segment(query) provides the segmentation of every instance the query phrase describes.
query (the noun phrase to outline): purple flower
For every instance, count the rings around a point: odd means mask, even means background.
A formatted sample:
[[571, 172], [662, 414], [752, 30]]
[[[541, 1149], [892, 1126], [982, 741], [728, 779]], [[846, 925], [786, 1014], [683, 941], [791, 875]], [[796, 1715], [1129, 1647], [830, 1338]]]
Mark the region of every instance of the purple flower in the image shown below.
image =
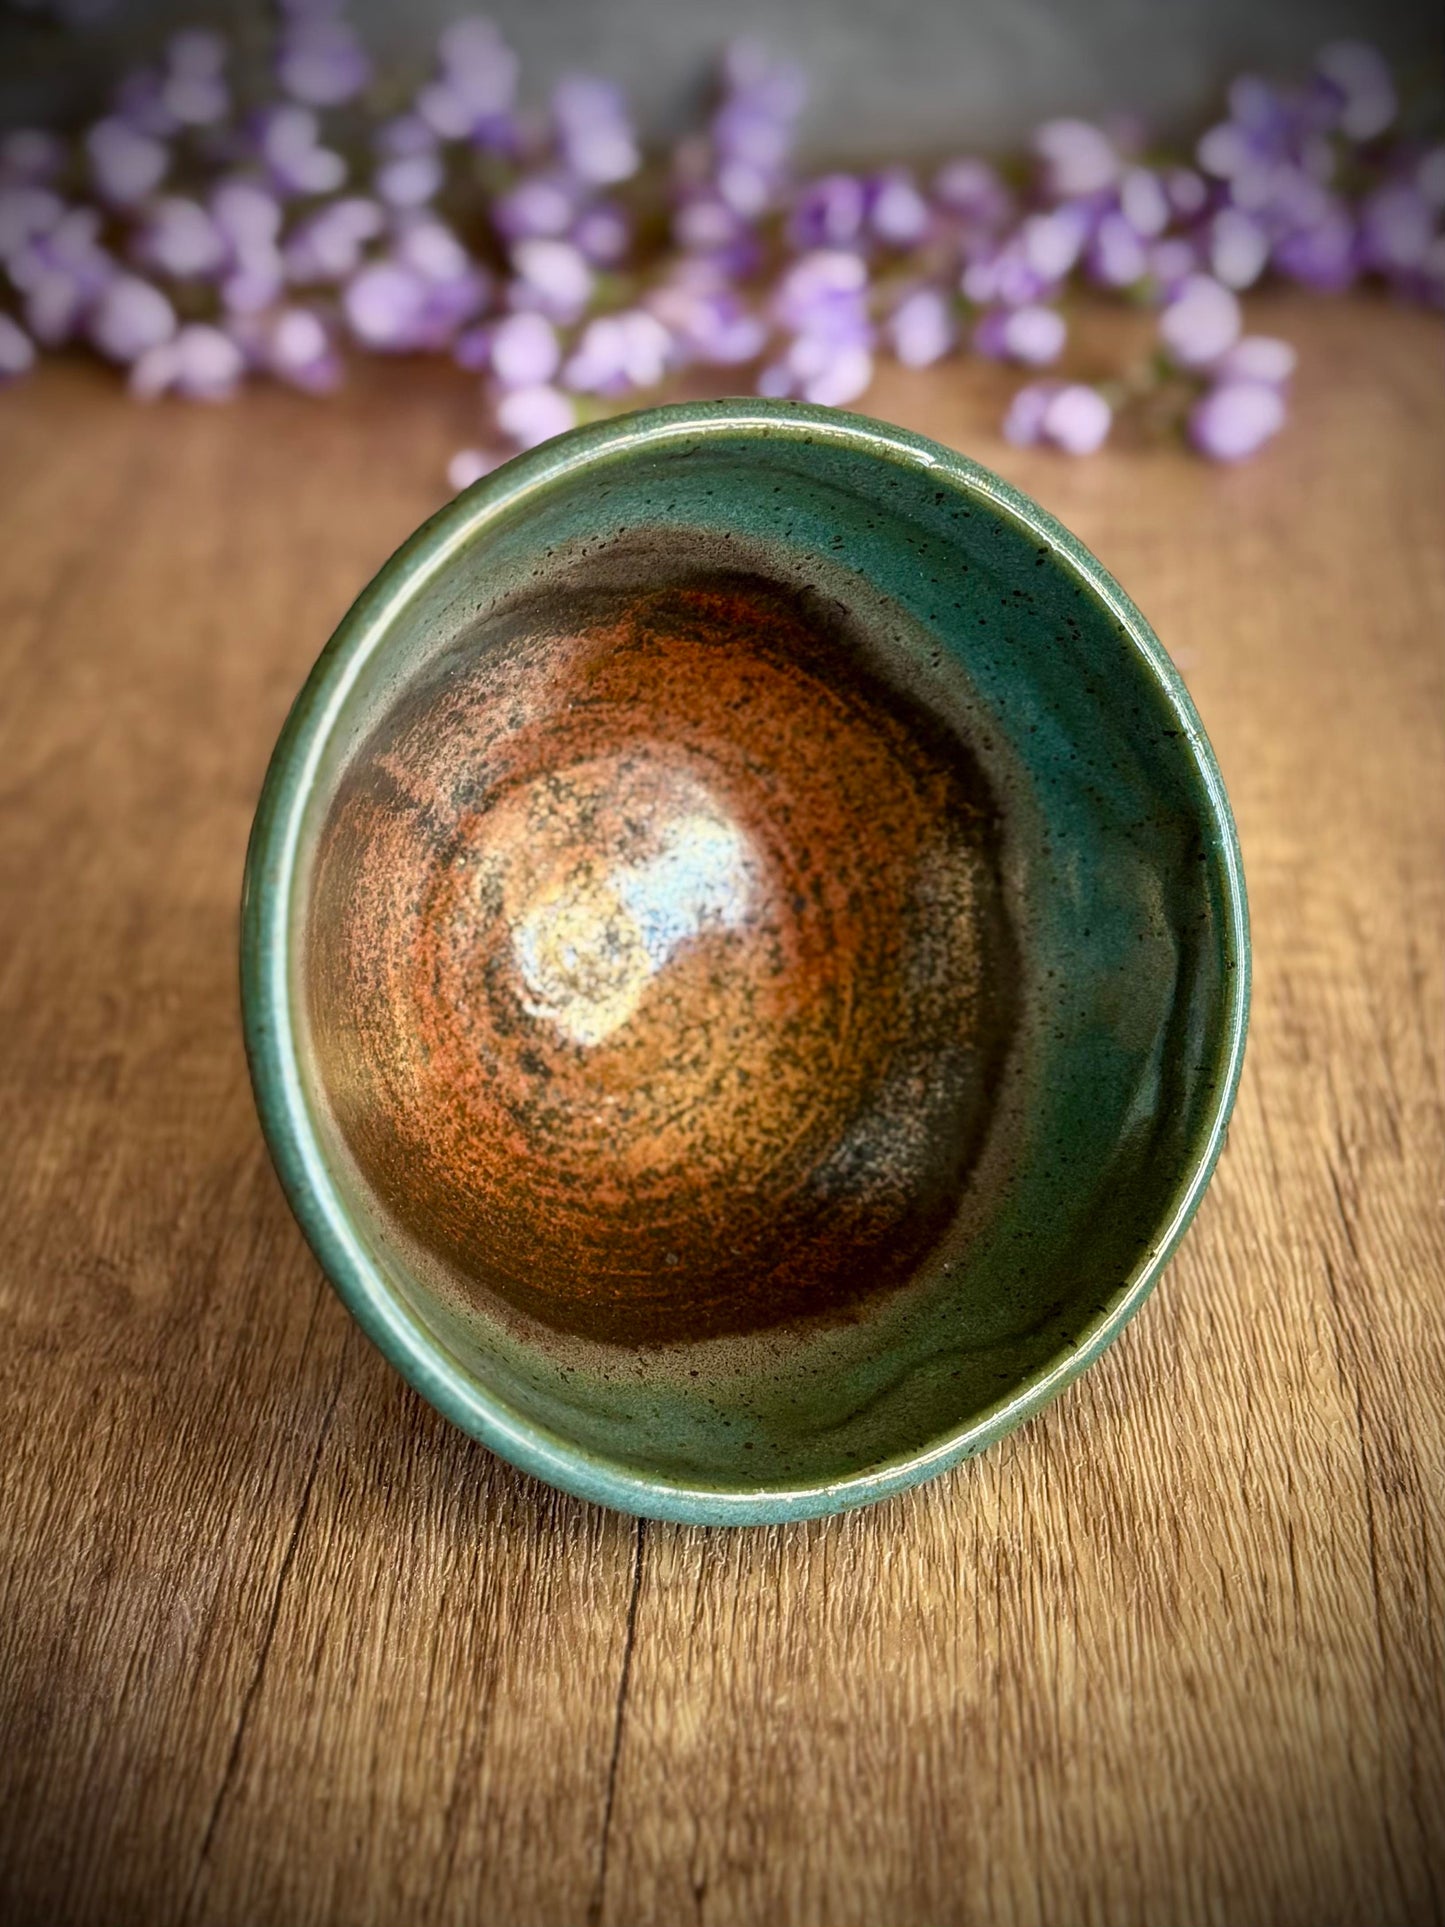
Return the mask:
[[173, 337], [146, 349], [133, 360], [129, 383], [132, 393], [143, 399], [153, 399], [166, 392], [175, 392], [190, 399], [216, 401], [230, 399], [244, 377], [246, 367], [244, 354], [231, 337], [217, 327], [200, 323], [184, 326]]
[[480, 16], [468, 16], [452, 23], [442, 33], [439, 43], [440, 79], [422, 89], [417, 98], [417, 110], [441, 138], [451, 140], [483, 138], [502, 129], [515, 101], [519, 62], [492, 22]]
[[730, 165], [749, 169], [769, 182], [776, 183], [782, 174], [790, 155], [793, 139], [792, 116], [776, 114], [767, 102], [743, 91], [726, 100], [714, 118], [711, 131], [713, 148], [720, 167]]
[[796, 123], [806, 97], [806, 83], [800, 69], [773, 61], [756, 45], [740, 41], [726, 52], [721, 66], [725, 95], [711, 122], [711, 145], [721, 168], [730, 163], [752, 169], [775, 188], [784, 177], [795, 137]]
[[1211, 377], [1217, 383], [1238, 381], [1283, 386], [1292, 375], [1297, 363], [1296, 352], [1290, 343], [1277, 338], [1264, 336], [1243, 336], [1211, 368]]
[[1100, 286], [1118, 288], [1132, 286], [1144, 279], [1149, 269], [1150, 257], [1143, 238], [1122, 212], [1110, 212], [1103, 215], [1089, 242], [1087, 256], [1090, 277]]
[[598, 317], [588, 324], [562, 374], [567, 387], [575, 391], [612, 395], [657, 386], [668, 370], [673, 354], [673, 340], [662, 322], [646, 310], [632, 310], [617, 314]]
[[1436, 214], [1426, 197], [1415, 184], [1403, 180], [1383, 186], [1367, 197], [1360, 214], [1360, 242], [1364, 263], [1389, 276], [1407, 275], [1422, 267], [1436, 234]]
[[453, 22], [440, 36], [439, 52], [447, 79], [480, 118], [506, 112], [514, 102], [519, 66], [518, 59], [502, 39], [493, 21], [475, 14]]
[[277, 76], [284, 91], [295, 100], [313, 107], [333, 107], [351, 100], [365, 88], [370, 78], [370, 62], [354, 30], [341, 19], [299, 18], [286, 26], [277, 60]]
[[375, 192], [382, 201], [395, 208], [416, 208], [429, 203], [439, 191], [444, 177], [441, 162], [434, 152], [396, 156], [379, 163], [374, 174]]
[[434, 217], [417, 215], [398, 228], [393, 240], [393, 256], [399, 267], [420, 277], [425, 289], [425, 313], [421, 333], [414, 346], [436, 349], [450, 344], [460, 326], [469, 321], [485, 306], [490, 290], [490, 277], [475, 263], [450, 228]]
[[960, 158], [944, 163], [933, 177], [932, 192], [937, 203], [952, 214], [964, 217], [970, 225], [989, 231], [1000, 229], [1012, 214], [1012, 197], [995, 169], [983, 160]]
[[1112, 424], [1112, 411], [1100, 392], [1084, 384], [1034, 383], [1017, 392], [1003, 423], [1004, 437], [1019, 447], [1047, 443], [1069, 454], [1082, 455], [1095, 452], [1107, 438]]
[[500, 458], [486, 451], [472, 447], [466, 447], [456, 451], [449, 461], [446, 473], [448, 482], [454, 493], [460, 493], [500, 465]]
[[1197, 450], [1212, 459], [1223, 462], [1237, 461], [1252, 455], [1281, 428], [1285, 418], [1284, 403], [1277, 386], [1253, 381], [1229, 380], [1214, 387], [1195, 404], [1189, 418], [1189, 437]]
[[224, 37], [201, 27], [173, 35], [167, 50], [167, 72], [160, 85], [160, 104], [176, 126], [211, 126], [225, 119], [231, 107], [224, 74], [228, 50]]
[[1019, 229], [1019, 239], [1025, 261], [1044, 284], [1061, 282], [1078, 261], [1088, 232], [1089, 222], [1087, 214], [1077, 206], [1068, 204], [1050, 211], [1026, 217]]
[[602, 202], [589, 208], [578, 218], [572, 233], [573, 242], [591, 264], [604, 267], [615, 266], [624, 260], [631, 246], [632, 232], [628, 216], [621, 208]]
[[740, 220], [746, 222], [754, 221], [766, 211], [773, 199], [774, 183], [768, 171], [748, 160], [723, 157], [718, 164], [715, 185], [717, 198]]
[[490, 331], [488, 361], [497, 379], [504, 387], [532, 387], [550, 382], [560, 365], [561, 349], [555, 328], [542, 314], [526, 310], [503, 317]]
[[65, 213], [65, 203], [50, 189], [36, 185], [12, 185], [0, 187], [0, 260], [6, 259], [26, 243], [53, 230]]
[[1037, 445], [1043, 437], [1044, 420], [1049, 406], [1063, 386], [1057, 382], [1039, 382], [1026, 385], [1015, 393], [1002, 424], [1003, 437], [1016, 446], [1025, 447]]
[[767, 327], [728, 282], [699, 262], [681, 265], [669, 282], [652, 292], [647, 304], [671, 335], [680, 358], [714, 366], [734, 366], [753, 360], [762, 352], [767, 340]]
[[100, 211], [89, 207], [77, 206], [69, 209], [44, 238], [44, 245], [51, 259], [57, 264], [77, 274], [93, 292], [110, 279], [114, 266], [112, 259], [98, 241], [103, 220]]
[[152, 284], [134, 275], [120, 274], [101, 292], [90, 319], [90, 338], [97, 349], [108, 358], [123, 363], [131, 363], [149, 349], [169, 340], [175, 334], [177, 323], [175, 312], [167, 298]]
[[866, 343], [872, 339], [867, 307], [868, 281], [866, 266], [856, 254], [840, 250], [818, 250], [804, 255], [785, 271], [773, 295], [773, 313], [780, 326], [793, 332], [841, 342]]
[[[957, 345], [962, 293], [980, 312], [972, 336], [979, 352], [1042, 367], [1059, 356], [1066, 332], [1055, 298], [1076, 277], [1158, 301], [1160, 346], [1176, 368], [1205, 376], [1190, 432], [1205, 453], [1234, 460], [1277, 429], [1294, 355], [1286, 343], [1240, 333], [1238, 294], [1271, 269], [1314, 288], [1343, 288], [1368, 272], [1405, 299], [1445, 309], [1445, 145], [1398, 122], [1395, 82], [1381, 54], [1358, 42], [1334, 42], [1293, 91], [1245, 74], [1229, 87], [1226, 113], [1197, 144], [1198, 168], [1143, 161], [1143, 124], [1053, 118], [1036, 133], [1034, 185], [1016, 197], [988, 163], [960, 157], [937, 169], [925, 193], [906, 166], [825, 174], [796, 189], [790, 168], [803, 94], [800, 76], [747, 44], [727, 51], [716, 108], [634, 192], [609, 194], [641, 168], [640, 144], [620, 88], [577, 74], [556, 84], [548, 113], [517, 110], [518, 61], [489, 20], [466, 17], [441, 33], [434, 79], [417, 94], [338, 117], [372, 192], [345, 195], [348, 161], [324, 141], [315, 108], [343, 105], [367, 84], [368, 62], [340, 0], [277, 0], [279, 94], [234, 127], [225, 37], [199, 26], [171, 37], [159, 62], [123, 73], [107, 115], [73, 145], [31, 128], [0, 136], [0, 266], [12, 297], [0, 328], [0, 378], [44, 347], [79, 339], [129, 366], [136, 393], [230, 394], [247, 368], [320, 393], [341, 379], [338, 328], [374, 352], [444, 351], [481, 373], [515, 440], [530, 444], [575, 420], [574, 391], [614, 397], [652, 386], [676, 369], [764, 361], [758, 389], [843, 407], [865, 392], [880, 338], [905, 365], [929, 366]], [[1057, 380], [1025, 387], [1008, 414], [1012, 438], [1085, 452], [1110, 432], [1105, 394]], [[509, 270], [500, 286], [435, 207], [443, 196]], [[96, 206], [70, 204], [77, 148]], [[475, 168], [443, 148], [463, 140], [495, 157]], [[296, 306], [291, 289], [333, 290], [318, 306]], [[671, 253], [654, 245], [660, 216], [671, 221]], [[84, 0], [22, 0], [55, 10]]]
[[960, 278], [960, 288], [968, 300], [979, 305], [999, 304], [1013, 306], [1030, 304], [1049, 291], [1049, 283], [1030, 263], [1018, 238], [1014, 237], [1001, 246], [981, 254], [967, 263]]
[[394, 244], [397, 256], [435, 283], [452, 282], [478, 271], [472, 258], [451, 228], [437, 217], [416, 216], [396, 226]]
[[512, 263], [520, 279], [514, 289], [514, 299], [521, 305], [535, 306], [558, 321], [570, 322], [584, 312], [592, 293], [594, 281], [593, 269], [577, 247], [568, 241], [537, 238], [517, 242], [511, 249]]
[[35, 345], [30, 338], [9, 315], [0, 312], [0, 383], [8, 382], [27, 372], [34, 364], [36, 357]]
[[1168, 235], [1150, 245], [1148, 253], [1149, 275], [1163, 298], [1173, 299], [1199, 268], [1198, 251], [1194, 240], [1182, 235]]
[[250, 316], [268, 309], [281, 294], [284, 284], [280, 254], [267, 261], [253, 259], [235, 268], [223, 278], [220, 287], [222, 305], [230, 316]]
[[701, 255], [718, 253], [736, 244], [745, 233], [745, 226], [738, 214], [713, 192], [689, 194], [673, 213], [673, 235], [678, 245], [689, 252]]
[[496, 198], [492, 205], [492, 218], [498, 232], [509, 241], [531, 238], [555, 238], [568, 235], [578, 213], [578, 196], [574, 185], [564, 177], [556, 175], [534, 175], [523, 179]]
[[793, 245], [802, 248], [843, 248], [856, 241], [862, 232], [867, 209], [867, 196], [863, 182], [852, 174], [836, 173], [815, 180], [802, 190], [795, 203], [789, 226], [789, 235]]
[[[1119, 184], [1118, 195], [1118, 213], [1136, 235], [1148, 239], [1157, 237], [1168, 227], [1171, 210], [1171, 196], [1160, 176], [1149, 168], [1133, 167], [1125, 172]], [[1205, 195], [1203, 184], [1197, 176], [1191, 174], [1187, 177], [1197, 185], [1200, 194], [1194, 208], [1202, 206]]]
[[1196, 148], [1196, 160], [1205, 174], [1231, 183], [1237, 198], [1246, 201], [1258, 198], [1260, 182], [1266, 183], [1279, 159], [1277, 143], [1266, 132], [1254, 131], [1232, 119], [1215, 125], [1202, 136]]
[[1268, 194], [1260, 199], [1254, 212], [1276, 233], [1313, 226], [1326, 217], [1337, 198], [1322, 181], [1305, 168], [1281, 164], [1270, 177]]
[[803, 90], [794, 70], [773, 65], [756, 47], [741, 45], [730, 50], [723, 60], [723, 96], [707, 134], [690, 137], [677, 144], [672, 159], [675, 198], [672, 233], [677, 244], [692, 254], [705, 255], [739, 273], [751, 273], [761, 261], [752, 226], [778, 200], [787, 172]]
[[856, 343], [821, 343], [806, 337], [794, 345], [793, 365], [801, 381], [803, 398], [815, 405], [845, 407], [864, 394], [872, 379], [873, 369], [872, 357], [866, 347]]
[[565, 162], [581, 180], [597, 185], [611, 185], [627, 179], [636, 172], [641, 156], [620, 88], [602, 79], [588, 76], [570, 76], [560, 81], [554, 91], [552, 105], [558, 140]]
[[[16, 281], [23, 291], [23, 315], [26, 326], [37, 341], [48, 347], [57, 347], [73, 338], [79, 329], [89, 304], [85, 291], [75, 277], [62, 269], [26, 262], [23, 281]], [[12, 262], [11, 273], [15, 278], [15, 266]]]
[[427, 287], [421, 276], [393, 261], [379, 261], [363, 267], [347, 284], [342, 295], [342, 310], [351, 332], [364, 347], [383, 352], [407, 352], [419, 347], [423, 338], [427, 313]]
[[1209, 190], [1201, 175], [1188, 167], [1175, 167], [1167, 171], [1164, 184], [1169, 205], [1174, 214], [1188, 218], [1200, 212], [1207, 205]]
[[920, 368], [932, 365], [949, 353], [955, 345], [957, 334], [951, 301], [936, 287], [921, 287], [905, 295], [894, 309], [886, 325], [886, 335], [895, 356], [905, 366]]
[[995, 309], [982, 316], [974, 332], [973, 344], [977, 352], [991, 358], [1012, 360], [1031, 366], [1045, 366], [1056, 360], [1062, 351], [1067, 335], [1066, 323], [1057, 311], [1036, 304], [1015, 309]]
[[1227, 90], [1227, 101], [1231, 121], [1252, 139], [1264, 145], [1279, 146], [1288, 136], [1291, 117], [1286, 102], [1271, 83], [1252, 73], [1243, 73], [1232, 80]]
[[794, 340], [781, 359], [761, 372], [757, 385], [760, 393], [773, 396], [798, 395], [817, 406], [844, 407], [864, 394], [873, 375], [873, 361], [867, 345], [856, 341], [839, 341], [821, 336], [803, 335]]
[[154, 203], [136, 240], [137, 258], [145, 265], [162, 274], [182, 281], [212, 275], [225, 265], [229, 256], [226, 238], [205, 208], [195, 201], [171, 195]]
[[211, 214], [215, 227], [226, 240], [230, 260], [221, 282], [221, 300], [230, 314], [253, 314], [270, 306], [282, 289], [284, 278], [283, 258], [277, 243], [282, 218], [281, 208], [274, 195], [258, 184], [244, 179], [225, 179], [216, 187], [211, 199]]
[[97, 242], [102, 220], [97, 209], [79, 207], [68, 210], [48, 233], [26, 241], [9, 255], [5, 263], [10, 281], [23, 297], [24, 321], [29, 332], [45, 346], [57, 346], [75, 336], [97, 299], [119, 272], [111, 255]]
[[[391, 261], [373, 265], [394, 268], [399, 275], [412, 279], [420, 291], [420, 308], [416, 311], [409, 339], [394, 345], [415, 350], [435, 351], [451, 346], [459, 331], [485, 307], [492, 287], [487, 272], [470, 262], [453, 270], [447, 264], [451, 256], [432, 232], [413, 230], [397, 238]], [[351, 285], [353, 289], [369, 270], [365, 268]], [[466, 263], [467, 258], [458, 247], [457, 258]]]
[[1163, 346], [1177, 365], [1187, 369], [1208, 367], [1236, 342], [1241, 332], [1240, 308], [1235, 294], [1208, 275], [1191, 275], [1159, 317], [1159, 334]]
[[576, 421], [575, 405], [569, 397], [550, 385], [540, 384], [531, 387], [509, 390], [498, 401], [495, 411], [498, 426], [519, 447], [525, 449], [534, 447], [573, 427]]
[[264, 109], [257, 122], [258, 147], [276, 185], [283, 190], [307, 195], [332, 193], [344, 183], [348, 171], [341, 154], [318, 144], [319, 121], [316, 113], [306, 106], [283, 104]]
[[222, 178], [212, 192], [210, 205], [211, 217], [235, 252], [273, 244], [282, 225], [282, 208], [275, 195], [258, 183], [243, 177]]
[[1340, 292], [1351, 286], [1359, 273], [1359, 254], [1355, 223], [1345, 204], [1331, 197], [1322, 213], [1307, 224], [1293, 228], [1275, 243], [1271, 262], [1280, 273], [1319, 292]]
[[472, 133], [476, 118], [475, 114], [461, 94], [444, 79], [431, 82], [422, 87], [415, 98], [417, 111], [442, 141], [455, 141], [465, 139]]
[[286, 242], [284, 253], [286, 275], [295, 284], [338, 282], [357, 271], [365, 246], [383, 233], [387, 222], [379, 204], [365, 197], [345, 197], [326, 204], [300, 224]]
[[1091, 227], [1091, 215], [1078, 204], [1066, 203], [1048, 211], [1026, 216], [1011, 236], [1000, 245], [988, 247], [968, 261], [960, 282], [966, 297], [980, 305], [1020, 306], [1034, 303], [1057, 288], [1078, 261]]
[[1338, 130], [1350, 141], [1360, 143], [1371, 141], [1387, 130], [1397, 115], [1398, 101], [1389, 65], [1377, 49], [1360, 41], [1338, 41], [1326, 46], [1316, 58], [1315, 69], [1327, 97], [1337, 113]]
[[130, 127], [124, 121], [111, 118], [96, 123], [85, 139], [94, 182], [101, 196], [115, 206], [128, 207], [144, 199], [160, 184], [170, 165], [170, 152], [161, 142]]
[[1119, 176], [1122, 164], [1113, 143], [1101, 129], [1084, 120], [1064, 118], [1045, 123], [1034, 134], [1033, 149], [1041, 165], [1043, 190], [1054, 199], [1062, 200], [1093, 195], [1113, 186]]
[[868, 211], [868, 224], [873, 234], [886, 245], [902, 248], [915, 246], [927, 234], [932, 223], [931, 210], [908, 170], [899, 168], [886, 171], [872, 183]]
[[1227, 288], [1241, 290], [1249, 287], [1259, 278], [1270, 258], [1270, 242], [1260, 223], [1249, 214], [1235, 207], [1225, 207], [1217, 213], [1210, 224], [1209, 245], [1209, 264], [1214, 277]]
[[332, 392], [340, 383], [344, 371], [332, 336], [323, 320], [311, 310], [303, 307], [286, 307], [268, 318], [260, 344], [262, 364], [276, 377], [313, 395]]

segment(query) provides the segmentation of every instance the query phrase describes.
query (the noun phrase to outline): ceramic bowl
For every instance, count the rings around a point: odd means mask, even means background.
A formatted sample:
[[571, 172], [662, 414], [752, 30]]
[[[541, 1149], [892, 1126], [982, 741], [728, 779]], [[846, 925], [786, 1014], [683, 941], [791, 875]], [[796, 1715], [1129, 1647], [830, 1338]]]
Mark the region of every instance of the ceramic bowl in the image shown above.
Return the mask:
[[384, 566], [323, 652], [279, 740], [253, 829], [242, 918], [247, 1043], [262, 1122], [288, 1196], [323, 1267], [366, 1331], [425, 1398], [504, 1457], [575, 1494], [655, 1517], [747, 1524], [828, 1512], [894, 1493], [998, 1438], [1096, 1358], [1147, 1294], [1198, 1203], [1221, 1144], [1239, 1073], [1247, 1015], [1247, 914], [1235, 835], [1219, 775], [1189, 697], [1140, 614], [1090, 555], [1039, 507], [962, 457], [888, 425], [803, 405], [749, 401], [663, 408], [578, 431], [510, 464], [449, 504]]

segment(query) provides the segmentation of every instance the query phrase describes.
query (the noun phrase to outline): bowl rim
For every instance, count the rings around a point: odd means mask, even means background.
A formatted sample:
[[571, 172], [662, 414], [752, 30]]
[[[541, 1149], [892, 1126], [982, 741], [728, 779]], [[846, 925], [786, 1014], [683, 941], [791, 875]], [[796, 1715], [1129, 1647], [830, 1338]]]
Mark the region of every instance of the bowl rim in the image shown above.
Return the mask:
[[[1250, 998], [1248, 909], [1237, 833], [1220, 772], [1192, 700], [1154, 631], [1096, 558], [1047, 511], [977, 462], [916, 434], [868, 417], [795, 402], [748, 399], [667, 405], [606, 420], [550, 440], [479, 480], [426, 521], [383, 565], [340, 622], [296, 698], [274, 749], [256, 811], [246, 858], [241, 917], [241, 1002], [246, 1054], [263, 1131], [289, 1204], [325, 1274], [361, 1327], [408, 1382], [441, 1413], [512, 1464], [567, 1492], [633, 1514], [688, 1523], [754, 1525], [825, 1515], [880, 1500], [932, 1477], [991, 1444], [1057, 1395], [1105, 1350], [1146, 1299], [1193, 1217], [1222, 1149], [1242, 1069]], [[943, 481], [1021, 527], [1087, 585], [1116, 619], [1136, 658], [1179, 720], [1175, 746], [1192, 760], [1209, 823], [1209, 854], [1223, 887], [1226, 993], [1215, 1013], [1213, 1100], [1143, 1254], [1082, 1334], [990, 1406], [925, 1445], [835, 1480], [756, 1487], [676, 1481], [589, 1451], [527, 1418], [485, 1388], [392, 1291], [327, 1169], [299, 1071], [292, 1012], [297, 868], [306, 808], [324, 747], [358, 675], [411, 600], [500, 516], [600, 461], [739, 431], [772, 440], [825, 442], [860, 451]]]

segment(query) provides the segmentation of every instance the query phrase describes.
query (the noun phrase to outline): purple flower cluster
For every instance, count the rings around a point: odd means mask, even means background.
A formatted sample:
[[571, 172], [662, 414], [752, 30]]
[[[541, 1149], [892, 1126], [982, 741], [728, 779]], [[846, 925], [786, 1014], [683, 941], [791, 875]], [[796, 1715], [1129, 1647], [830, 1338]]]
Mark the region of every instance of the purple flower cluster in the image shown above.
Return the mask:
[[[1281, 428], [1294, 356], [1287, 343], [1245, 333], [1240, 296], [1269, 276], [1332, 293], [1369, 277], [1405, 300], [1445, 309], [1445, 140], [1407, 119], [1386, 61], [1360, 42], [1327, 46], [1301, 84], [1287, 90], [1250, 75], [1229, 87], [1226, 111], [1185, 158], [1148, 151], [1137, 127], [1059, 118], [1037, 129], [1026, 162], [1008, 170], [962, 155], [924, 175], [905, 166], [800, 174], [794, 154], [805, 92], [801, 74], [748, 43], [727, 51], [706, 123], [662, 152], [646, 150], [620, 88], [594, 75], [566, 75], [541, 106], [522, 101], [518, 60], [491, 21], [473, 16], [449, 24], [415, 90], [373, 108], [371, 62], [339, 0], [282, 0], [268, 91], [251, 99], [237, 83], [226, 38], [203, 27], [174, 34], [155, 63], [125, 75], [103, 116], [73, 139], [30, 128], [0, 138], [0, 381], [25, 374], [41, 351], [83, 345], [124, 368], [136, 395], [224, 400], [257, 373], [321, 394], [343, 380], [347, 353], [446, 353], [481, 379], [487, 432], [454, 459], [449, 478], [460, 488], [506, 457], [690, 371], [749, 369], [757, 392], [843, 407], [863, 396], [882, 352], [920, 369], [962, 350], [1028, 370], [1053, 370], [1066, 358], [1076, 290], [1124, 298], [1155, 313], [1154, 388], [1177, 399], [1179, 421], [1198, 451], [1221, 462], [1250, 456]], [[1140, 388], [1049, 373], [1016, 392], [1003, 427], [1010, 441], [1082, 454], [1099, 448]]]

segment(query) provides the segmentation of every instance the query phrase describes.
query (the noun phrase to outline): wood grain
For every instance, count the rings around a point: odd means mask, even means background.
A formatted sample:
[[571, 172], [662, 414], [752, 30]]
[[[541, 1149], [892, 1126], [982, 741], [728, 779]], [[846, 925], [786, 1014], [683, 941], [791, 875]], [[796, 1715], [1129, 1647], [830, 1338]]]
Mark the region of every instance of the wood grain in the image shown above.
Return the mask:
[[994, 437], [1003, 376], [987, 368], [881, 379], [869, 405], [972, 451], [1042, 498], [1118, 573], [1179, 657], [1215, 742], [1239, 815], [1254, 912], [1258, 991], [1251, 1052], [1230, 1145], [1193, 1233], [1148, 1310], [1076, 1390], [985, 1458], [880, 1510], [810, 1526], [729, 1533], [641, 1525], [547, 1493], [445, 1426], [354, 1333], [289, 1220], [255, 1126], [238, 1037], [235, 906], [249, 813], [286, 703], [356, 586], [438, 501], [445, 454], [469, 434], [466, 384], [405, 368], [330, 405], [259, 392], [233, 411], [132, 406], [98, 373], [62, 369], [0, 398], [0, 1053], [0, 1919], [39, 1923], [767, 1924], [936, 1927], [941, 1923], [1418, 1923], [1445, 1904], [1445, 833], [1445, 397], [1437, 322], [1356, 302], [1259, 310], [1303, 349], [1292, 430], [1253, 467], [1221, 474], [1169, 450], [1120, 449], [1081, 465], [1008, 451]]

